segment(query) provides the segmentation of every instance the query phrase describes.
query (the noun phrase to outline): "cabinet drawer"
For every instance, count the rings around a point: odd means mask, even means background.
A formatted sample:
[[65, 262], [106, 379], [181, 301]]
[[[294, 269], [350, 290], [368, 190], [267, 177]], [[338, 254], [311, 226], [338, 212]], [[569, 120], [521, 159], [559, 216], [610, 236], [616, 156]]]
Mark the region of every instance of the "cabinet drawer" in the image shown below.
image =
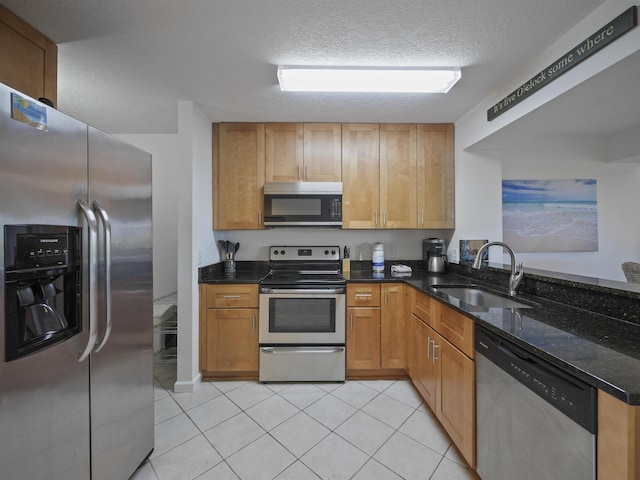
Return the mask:
[[437, 301], [433, 300], [425, 294], [415, 289], [411, 289], [410, 302], [411, 313], [427, 324], [435, 328], [435, 322], [436, 312], [435, 312]]
[[436, 317], [436, 330], [453, 345], [463, 352], [468, 357], [474, 359], [474, 324], [473, 320], [444, 305], [439, 304], [439, 313]]
[[380, 306], [380, 284], [349, 284], [347, 287], [347, 306], [352, 307]]
[[205, 291], [207, 308], [258, 308], [258, 285], [246, 284], [234, 284], [232, 285], [206, 285]]

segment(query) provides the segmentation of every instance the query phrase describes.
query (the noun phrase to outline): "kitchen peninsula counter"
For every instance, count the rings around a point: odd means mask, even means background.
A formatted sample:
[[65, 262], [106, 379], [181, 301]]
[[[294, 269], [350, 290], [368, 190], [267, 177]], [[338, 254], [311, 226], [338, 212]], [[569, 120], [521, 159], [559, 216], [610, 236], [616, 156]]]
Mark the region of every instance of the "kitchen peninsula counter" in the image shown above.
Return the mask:
[[[595, 387], [630, 405], [640, 405], [640, 289], [630, 283], [627, 290], [613, 288], [617, 282], [597, 281], [564, 275], [560, 278], [548, 278], [525, 269], [525, 279], [519, 290], [518, 299], [535, 304], [534, 308], [481, 308], [466, 304], [433, 287], [434, 285], [470, 283], [505, 294], [509, 271], [503, 266], [492, 266], [476, 271], [463, 264], [451, 264], [448, 274], [430, 274], [421, 270], [420, 262], [401, 262], [414, 267], [411, 276], [392, 276], [389, 263], [384, 274], [374, 274], [370, 267], [370, 262], [352, 262], [351, 271], [344, 273], [348, 283], [385, 282], [403, 282], [465, 314], [484, 327]], [[258, 283], [268, 272], [268, 262], [239, 262], [235, 275], [225, 275], [220, 264], [200, 268], [199, 283]]]

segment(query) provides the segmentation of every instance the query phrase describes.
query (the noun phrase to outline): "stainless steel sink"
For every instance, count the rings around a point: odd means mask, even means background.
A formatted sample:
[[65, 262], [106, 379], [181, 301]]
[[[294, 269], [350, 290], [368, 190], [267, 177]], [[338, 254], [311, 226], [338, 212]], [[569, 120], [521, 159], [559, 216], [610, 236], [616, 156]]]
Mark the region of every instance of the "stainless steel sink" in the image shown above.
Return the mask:
[[483, 308], [532, 308], [532, 305], [516, 300], [512, 298], [493, 293], [475, 286], [443, 285], [432, 285], [432, 288], [438, 290], [467, 304]]

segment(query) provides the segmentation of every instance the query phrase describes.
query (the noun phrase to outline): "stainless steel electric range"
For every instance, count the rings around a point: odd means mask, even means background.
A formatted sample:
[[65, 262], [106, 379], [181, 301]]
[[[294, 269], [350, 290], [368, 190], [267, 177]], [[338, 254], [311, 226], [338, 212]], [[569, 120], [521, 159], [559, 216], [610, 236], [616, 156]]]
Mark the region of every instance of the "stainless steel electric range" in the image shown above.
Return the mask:
[[340, 246], [271, 246], [270, 251], [270, 273], [261, 281], [259, 304], [259, 380], [263, 382], [276, 381], [344, 381], [346, 365], [346, 328], [345, 324], [346, 292], [346, 282], [340, 271]]

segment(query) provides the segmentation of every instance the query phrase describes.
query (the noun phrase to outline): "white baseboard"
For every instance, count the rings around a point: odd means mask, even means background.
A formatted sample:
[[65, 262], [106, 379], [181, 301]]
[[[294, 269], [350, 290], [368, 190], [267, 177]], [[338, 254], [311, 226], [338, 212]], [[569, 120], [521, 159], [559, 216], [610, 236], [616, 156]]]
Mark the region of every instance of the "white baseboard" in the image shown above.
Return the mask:
[[202, 373], [198, 372], [191, 381], [176, 381], [174, 384], [174, 393], [193, 393], [201, 382], [202, 378]]

